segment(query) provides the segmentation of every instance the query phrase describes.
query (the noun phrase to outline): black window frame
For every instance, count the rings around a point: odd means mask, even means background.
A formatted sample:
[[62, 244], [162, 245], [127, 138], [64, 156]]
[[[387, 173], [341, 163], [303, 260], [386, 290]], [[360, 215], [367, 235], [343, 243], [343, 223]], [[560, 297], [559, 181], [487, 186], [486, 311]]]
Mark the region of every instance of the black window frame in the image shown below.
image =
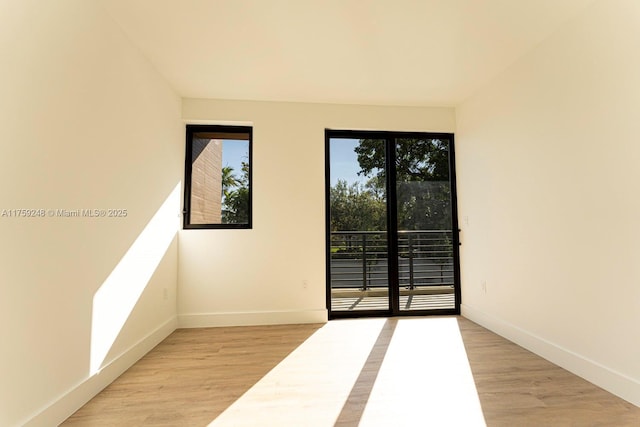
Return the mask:
[[[329, 319], [387, 316], [422, 316], [459, 315], [462, 305], [460, 262], [460, 231], [458, 217], [458, 205], [454, 133], [413, 131], [383, 131], [330, 129], [326, 127], [325, 132], [325, 249], [326, 307]], [[397, 260], [397, 215], [394, 208], [396, 202], [395, 189], [396, 180], [395, 155], [396, 140], [406, 138], [446, 139], [449, 143], [449, 177], [451, 189], [452, 245], [454, 264], [454, 291], [455, 299], [454, 308], [419, 310], [399, 310], [399, 300], [398, 267], [395, 261], [389, 262], [389, 309], [378, 310], [334, 311], [331, 307], [331, 209], [330, 198], [331, 186], [330, 182], [331, 172], [330, 143], [332, 138], [362, 139], [364, 138], [384, 140], [387, 148], [385, 161], [387, 173], [386, 179], [387, 197], [387, 242], [389, 260]]]
[[[183, 229], [252, 229], [252, 220], [253, 212], [252, 208], [253, 182], [253, 158], [252, 154], [253, 148], [253, 126], [217, 125], [189, 124], [186, 127], [185, 162], [184, 195], [183, 208]], [[192, 161], [193, 147], [192, 149], [193, 138], [193, 134], [199, 132], [212, 132], [227, 133], [247, 134], [249, 138], [248, 157], [249, 168], [248, 177], [248, 219], [247, 223], [239, 224], [210, 224], [206, 223], [202, 224], [194, 224], [190, 223], [191, 211]]]

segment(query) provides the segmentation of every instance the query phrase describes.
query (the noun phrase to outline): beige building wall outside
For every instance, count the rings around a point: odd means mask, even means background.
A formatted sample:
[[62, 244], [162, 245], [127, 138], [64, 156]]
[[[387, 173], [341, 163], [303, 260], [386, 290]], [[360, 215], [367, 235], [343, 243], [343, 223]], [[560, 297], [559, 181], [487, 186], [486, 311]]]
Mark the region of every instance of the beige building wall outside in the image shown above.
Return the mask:
[[222, 140], [216, 139], [202, 139], [193, 137], [193, 151], [191, 183], [191, 211], [190, 224], [220, 224], [222, 221], [222, 158], [223, 144]]

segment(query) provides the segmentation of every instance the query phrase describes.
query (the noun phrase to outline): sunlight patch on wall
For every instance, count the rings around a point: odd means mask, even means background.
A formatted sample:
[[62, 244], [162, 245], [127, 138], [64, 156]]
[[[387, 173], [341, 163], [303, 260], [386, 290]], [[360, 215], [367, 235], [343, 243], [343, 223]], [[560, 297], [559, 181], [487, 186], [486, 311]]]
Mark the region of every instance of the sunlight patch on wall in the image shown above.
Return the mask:
[[90, 365], [90, 375], [97, 373], [101, 368], [107, 355], [133, 309], [178, 231], [179, 227], [180, 191], [181, 185], [179, 182], [105, 281], [94, 295], [93, 302]]

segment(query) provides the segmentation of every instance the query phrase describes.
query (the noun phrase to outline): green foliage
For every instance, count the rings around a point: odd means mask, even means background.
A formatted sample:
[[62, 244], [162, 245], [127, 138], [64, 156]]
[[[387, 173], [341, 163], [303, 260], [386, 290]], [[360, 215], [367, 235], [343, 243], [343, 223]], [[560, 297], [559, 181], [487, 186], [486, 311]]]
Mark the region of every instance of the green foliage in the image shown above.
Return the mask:
[[330, 190], [331, 222], [331, 231], [378, 231], [386, 229], [386, 205], [384, 194], [377, 189], [373, 190], [356, 182], [350, 185], [343, 180], [339, 180]]
[[231, 189], [240, 185], [240, 181], [236, 177], [233, 172], [233, 168], [229, 166], [224, 166], [226, 167], [222, 167], [222, 176], [221, 180], [222, 188], [222, 197], [228, 197]]
[[[396, 145], [396, 189], [398, 204], [398, 229], [403, 230], [445, 230], [451, 228], [449, 168], [448, 160], [449, 156], [448, 142], [437, 139], [398, 139]], [[369, 178], [366, 185], [355, 183], [349, 186], [343, 181], [339, 181], [331, 190], [331, 231], [373, 231], [386, 229], [386, 207], [385, 144], [383, 140], [363, 139], [355, 149], [361, 170], [358, 174]]]
[[[448, 148], [448, 143], [438, 139], [405, 139], [397, 139], [396, 150], [396, 165], [398, 182], [405, 181], [449, 181]], [[362, 139], [355, 149], [361, 169], [360, 174], [366, 176], [373, 173], [379, 176], [384, 173], [386, 155], [384, 141], [382, 140]]]
[[223, 190], [222, 213], [222, 223], [227, 224], [247, 224], [249, 219], [249, 164], [242, 161], [241, 172], [241, 176], [238, 180], [233, 173], [233, 168], [225, 166], [222, 170], [222, 186]]

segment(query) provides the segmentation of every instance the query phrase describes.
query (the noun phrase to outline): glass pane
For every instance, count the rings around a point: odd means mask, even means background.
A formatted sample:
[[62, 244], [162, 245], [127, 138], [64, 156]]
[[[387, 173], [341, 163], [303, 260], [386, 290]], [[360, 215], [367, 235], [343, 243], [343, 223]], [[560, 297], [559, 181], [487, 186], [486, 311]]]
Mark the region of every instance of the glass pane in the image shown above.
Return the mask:
[[331, 254], [330, 258], [331, 280], [331, 311], [372, 310], [389, 310], [388, 284], [387, 227], [386, 203], [385, 140], [333, 138], [330, 141], [330, 228]]
[[249, 135], [244, 133], [194, 132], [191, 146], [192, 150], [191, 195], [190, 224], [249, 224], [250, 193], [249, 188], [249, 152], [250, 146]]
[[400, 310], [416, 310], [451, 309], [455, 308], [451, 205], [451, 191], [449, 171], [449, 141], [441, 139], [397, 139], [396, 144], [396, 178], [398, 229], [398, 253], [400, 297]]

